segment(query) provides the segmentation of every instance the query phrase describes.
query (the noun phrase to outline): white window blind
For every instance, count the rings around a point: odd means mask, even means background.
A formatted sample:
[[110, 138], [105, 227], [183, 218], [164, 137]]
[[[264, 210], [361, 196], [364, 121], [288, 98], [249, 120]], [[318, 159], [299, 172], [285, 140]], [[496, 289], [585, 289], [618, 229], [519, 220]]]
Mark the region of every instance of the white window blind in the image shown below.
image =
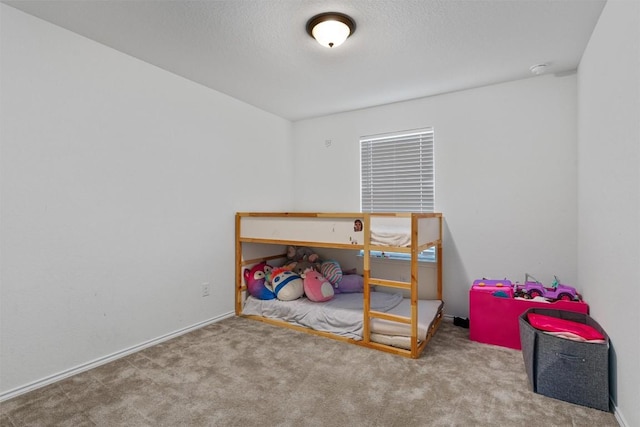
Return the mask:
[[366, 212], [434, 212], [435, 189], [434, 174], [434, 132], [432, 127], [416, 130], [399, 132], [391, 134], [369, 136], [360, 138], [361, 154], [361, 211]]

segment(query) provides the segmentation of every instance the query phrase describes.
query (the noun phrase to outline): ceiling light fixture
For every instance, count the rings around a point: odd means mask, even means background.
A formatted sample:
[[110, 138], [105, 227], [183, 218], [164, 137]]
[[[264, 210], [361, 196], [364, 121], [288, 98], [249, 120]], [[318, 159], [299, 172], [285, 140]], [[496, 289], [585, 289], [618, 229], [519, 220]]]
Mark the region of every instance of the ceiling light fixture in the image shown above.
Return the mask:
[[317, 15], [313, 17], [307, 22], [306, 27], [308, 34], [325, 47], [332, 48], [341, 45], [349, 36], [355, 32], [356, 25], [354, 21], [348, 16], [344, 14], [336, 12], [329, 12]]

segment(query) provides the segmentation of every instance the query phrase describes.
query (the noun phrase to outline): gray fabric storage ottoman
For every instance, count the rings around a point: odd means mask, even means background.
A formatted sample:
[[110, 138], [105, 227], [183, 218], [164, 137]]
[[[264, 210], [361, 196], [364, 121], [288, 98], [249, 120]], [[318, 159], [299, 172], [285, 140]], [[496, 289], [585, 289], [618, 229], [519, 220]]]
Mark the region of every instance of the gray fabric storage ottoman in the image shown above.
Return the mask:
[[[587, 314], [551, 309], [531, 308], [523, 313], [519, 318], [520, 334], [523, 358], [530, 385], [533, 391], [540, 394], [565, 401], [609, 412], [609, 338], [603, 329]], [[605, 343], [592, 343], [575, 341], [550, 335], [533, 327], [529, 322], [527, 317], [530, 312], [586, 324], [596, 329], [605, 336]]]

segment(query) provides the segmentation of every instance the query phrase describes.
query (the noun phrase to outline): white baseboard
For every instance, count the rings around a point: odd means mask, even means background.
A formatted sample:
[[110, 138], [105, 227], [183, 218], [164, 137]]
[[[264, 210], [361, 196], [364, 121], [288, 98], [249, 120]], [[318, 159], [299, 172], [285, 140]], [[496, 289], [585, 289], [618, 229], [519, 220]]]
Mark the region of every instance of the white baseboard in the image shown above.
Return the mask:
[[611, 404], [613, 408], [613, 412], [616, 419], [620, 427], [625, 427], [629, 426], [629, 425], [624, 418], [624, 417], [620, 412], [615, 404], [611, 400]]
[[2, 393], [0, 393], [0, 402], [7, 400], [67, 378], [113, 361], [144, 349], [214, 323], [233, 316], [234, 312], [229, 312], [224, 314], [192, 325], [142, 343], [99, 358], [33, 382]]

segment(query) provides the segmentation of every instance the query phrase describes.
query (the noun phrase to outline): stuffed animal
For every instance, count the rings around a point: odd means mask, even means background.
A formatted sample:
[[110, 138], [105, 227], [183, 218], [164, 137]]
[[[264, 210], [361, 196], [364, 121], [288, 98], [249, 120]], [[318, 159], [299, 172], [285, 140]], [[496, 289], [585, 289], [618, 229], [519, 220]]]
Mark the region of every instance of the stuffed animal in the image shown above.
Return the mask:
[[364, 286], [364, 281], [363, 277], [357, 274], [344, 274], [341, 279], [334, 291], [335, 294], [342, 293], [350, 293], [363, 292]]
[[306, 261], [302, 261], [295, 263], [295, 264], [291, 270], [292, 271], [297, 274], [301, 276], [306, 272], [311, 270], [315, 270], [315, 265], [310, 262]]
[[293, 261], [297, 262], [302, 261], [307, 261], [313, 263], [319, 262], [321, 257], [308, 247], [301, 247], [289, 246], [287, 249], [287, 258], [289, 261]]
[[298, 275], [293, 272], [283, 268], [273, 269], [272, 276], [272, 280], [271, 284], [273, 288], [273, 291], [277, 299], [284, 301], [291, 301], [300, 298], [304, 293], [303, 279]]
[[320, 266], [320, 273], [336, 288], [343, 276], [342, 270], [338, 262], [334, 260], [328, 260], [323, 262]]
[[310, 301], [319, 302], [327, 301], [333, 298], [334, 294], [334, 289], [330, 282], [318, 272], [312, 269], [305, 272], [302, 276], [304, 289], [304, 293]]
[[257, 264], [250, 269], [245, 269], [243, 273], [244, 277], [249, 293], [254, 297], [263, 300], [275, 299], [276, 295], [268, 285], [266, 278], [267, 275], [271, 273], [272, 267], [262, 261], [261, 263]]
[[363, 292], [364, 281], [362, 276], [355, 274], [355, 270], [350, 270], [346, 272], [342, 270], [338, 262], [334, 260], [327, 260], [322, 263], [320, 267], [320, 273], [333, 285], [335, 294], [342, 293], [346, 293]]

